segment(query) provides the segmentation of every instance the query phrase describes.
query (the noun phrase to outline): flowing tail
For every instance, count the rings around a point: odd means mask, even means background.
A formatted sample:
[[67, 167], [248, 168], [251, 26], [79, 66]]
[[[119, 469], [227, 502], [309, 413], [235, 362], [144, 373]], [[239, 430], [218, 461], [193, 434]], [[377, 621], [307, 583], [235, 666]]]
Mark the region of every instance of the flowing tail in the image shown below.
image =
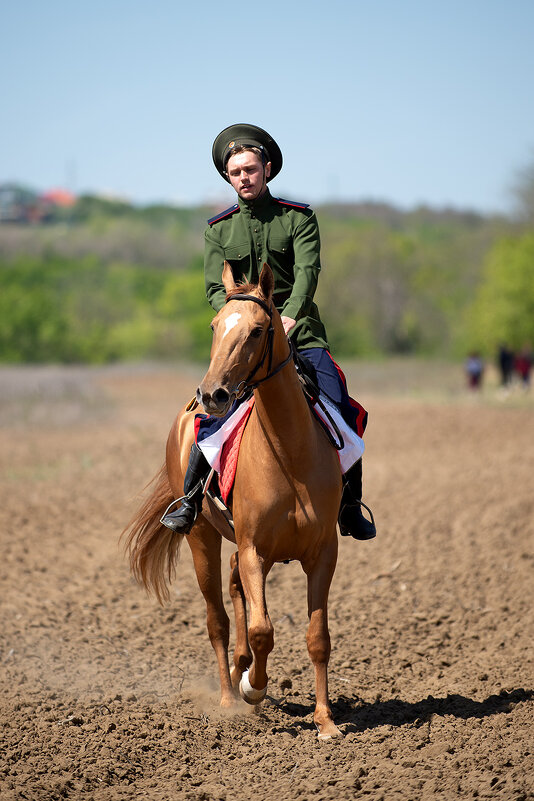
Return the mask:
[[175, 576], [180, 546], [184, 535], [172, 531], [161, 524], [160, 520], [168, 505], [175, 499], [169, 483], [166, 465], [164, 465], [147, 487], [152, 487], [151, 493], [121, 534], [121, 539], [126, 536], [125, 549], [129, 556], [130, 568], [135, 578], [149, 592], [153, 592], [161, 605], [170, 599], [169, 586]]

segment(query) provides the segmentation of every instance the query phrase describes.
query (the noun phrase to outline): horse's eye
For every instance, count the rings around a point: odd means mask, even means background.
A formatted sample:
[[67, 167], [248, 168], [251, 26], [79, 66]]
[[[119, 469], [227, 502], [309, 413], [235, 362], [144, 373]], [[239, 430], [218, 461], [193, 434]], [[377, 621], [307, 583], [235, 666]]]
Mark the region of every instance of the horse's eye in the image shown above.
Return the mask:
[[212, 331], [213, 333], [214, 331], [214, 326], [212, 322], [210, 325], [210, 327]]
[[263, 330], [261, 327], [255, 327], [251, 332], [251, 337], [256, 338], [260, 338], [262, 334]]

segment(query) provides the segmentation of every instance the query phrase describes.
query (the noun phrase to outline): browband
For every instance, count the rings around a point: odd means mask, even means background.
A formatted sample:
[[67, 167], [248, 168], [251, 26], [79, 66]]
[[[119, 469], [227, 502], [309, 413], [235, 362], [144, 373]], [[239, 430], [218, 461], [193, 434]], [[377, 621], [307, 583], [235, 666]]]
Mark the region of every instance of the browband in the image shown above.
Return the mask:
[[262, 307], [267, 314], [272, 318], [272, 309], [261, 299], [253, 295], [245, 294], [238, 293], [233, 295], [227, 299], [227, 302], [231, 302], [233, 300], [253, 301]]

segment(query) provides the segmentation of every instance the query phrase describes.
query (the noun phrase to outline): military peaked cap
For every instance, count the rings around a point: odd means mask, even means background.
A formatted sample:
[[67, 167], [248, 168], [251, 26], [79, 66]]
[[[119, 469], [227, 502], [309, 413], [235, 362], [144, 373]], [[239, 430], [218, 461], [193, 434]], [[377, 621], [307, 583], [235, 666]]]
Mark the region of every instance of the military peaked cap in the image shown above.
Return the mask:
[[226, 164], [231, 151], [235, 146], [256, 147], [260, 149], [265, 156], [265, 162], [271, 162], [271, 173], [267, 182], [273, 179], [281, 170], [283, 161], [281, 152], [279, 147], [272, 137], [263, 129], [251, 124], [235, 124], [224, 129], [215, 139], [212, 149], [212, 157], [217, 170], [225, 180], [229, 181], [226, 169]]

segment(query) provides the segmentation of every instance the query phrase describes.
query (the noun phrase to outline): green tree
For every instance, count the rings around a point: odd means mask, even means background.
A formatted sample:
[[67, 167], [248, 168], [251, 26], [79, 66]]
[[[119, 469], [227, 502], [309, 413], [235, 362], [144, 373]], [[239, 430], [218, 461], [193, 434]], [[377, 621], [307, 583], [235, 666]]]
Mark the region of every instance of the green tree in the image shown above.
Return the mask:
[[467, 347], [476, 347], [485, 352], [493, 352], [501, 340], [518, 349], [526, 342], [534, 343], [534, 232], [520, 237], [501, 239], [490, 252], [485, 263], [481, 284], [474, 303], [470, 310], [467, 328], [469, 341], [465, 343]]
[[162, 318], [175, 326], [179, 334], [179, 338], [182, 348], [189, 358], [200, 359], [204, 360], [208, 358], [211, 346], [212, 337], [210, 326], [214, 313], [205, 296], [202, 257], [197, 257], [187, 272], [169, 275], [163, 287], [161, 295], [154, 311]]

